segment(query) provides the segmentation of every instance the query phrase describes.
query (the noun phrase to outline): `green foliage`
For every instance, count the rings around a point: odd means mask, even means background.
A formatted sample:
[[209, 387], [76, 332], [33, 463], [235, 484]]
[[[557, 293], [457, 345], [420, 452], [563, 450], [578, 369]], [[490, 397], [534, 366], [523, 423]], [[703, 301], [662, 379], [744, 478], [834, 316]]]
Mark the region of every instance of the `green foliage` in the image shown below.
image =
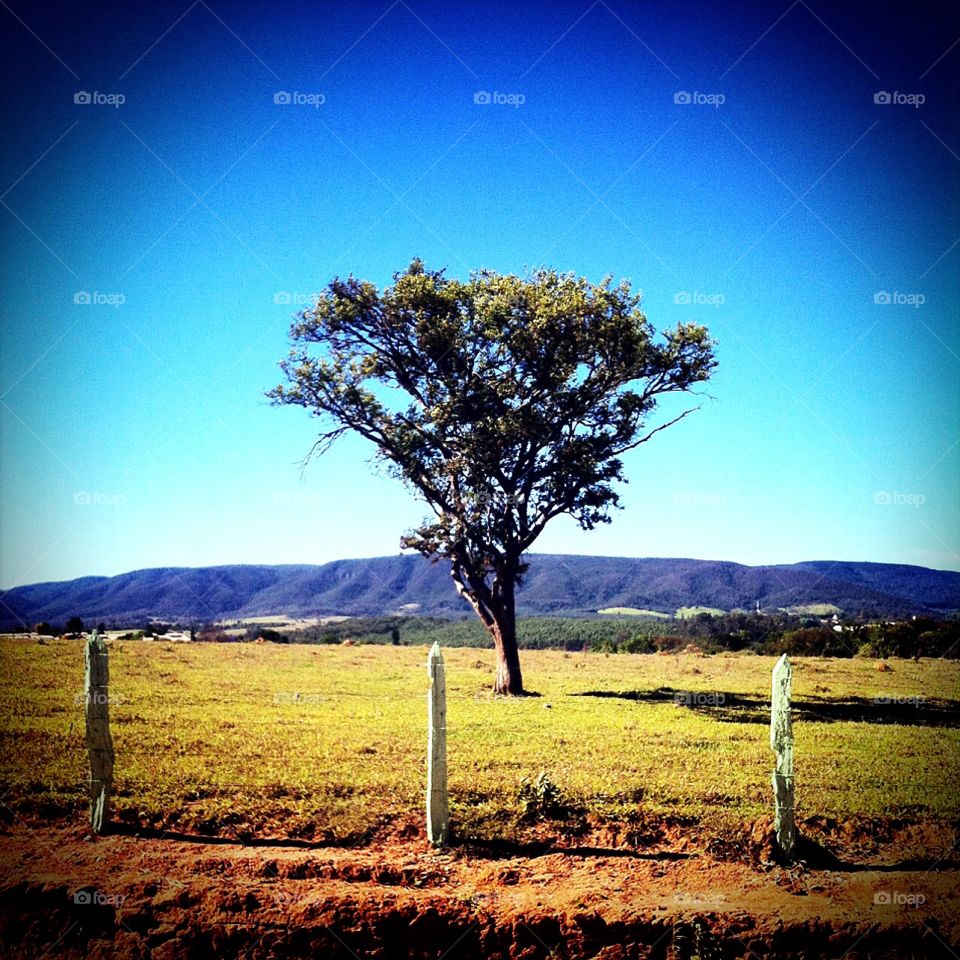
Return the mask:
[[65, 629], [65, 633], [82, 633], [84, 629], [84, 625], [83, 621], [80, 617], [74, 616], [66, 620]]
[[467, 282], [450, 279], [415, 260], [381, 293], [367, 281], [335, 279], [292, 326], [293, 350], [281, 365], [288, 381], [268, 394], [277, 403], [303, 406], [333, 422], [317, 441], [322, 448], [350, 429], [372, 441], [385, 461], [430, 504], [438, 518], [404, 539], [427, 556], [465, 554], [483, 568], [487, 553], [527, 549], [551, 517], [568, 512], [586, 529], [607, 520], [607, 511], [619, 502], [612, 483], [624, 479], [620, 455], [650, 437], [646, 425], [661, 395], [687, 391], [708, 379], [714, 367], [713, 345], [704, 326], [682, 323], [658, 340], [627, 280], [615, 286], [609, 277], [598, 284], [543, 268], [524, 278], [478, 270]]
[[599, 652], [640, 654], [638, 653], [653, 653], [658, 649], [653, 636], [638, 630], [631, 624], [620, 624], [615, 634], [598, 640], [594, 639], [586, 648]]
[[[960, 621], [907, 620], [891, 624], [845, 625], [841, 634], [817, 622], [782, 614], [733, 613], [719, 617], [703, 615], [687, 620], [649, 620], [633, 617], [522, 617], [517, 620], [518, 648], [525, 650], [561, 650], [635, 654], [682, 651], [691, 644], [706, 653], [749, 651], [755, 653], [847, 657], [858, 651], [864, 656], [960, 656]], [[278, 642], [339, 644], [348, 639], [360, 644], [393, 644], [395, 632], [406, 646], [429, 646], [436, 641], [444, 647], [490, 647], [489, 635], [478, 620], [471, 618], [455, 619], [399, 616], [385, 617], [358, 617], [296, 629], [281, 627], [267, 631], [257, 627], [255, 632]]]
[[819, 626], [786, 631], [780, 640], [768, 644], [773, 653], [785, 653], [789, 655], [847, 657], [852, 656], [856, 648], [849, 637], [845, 638], [841, 632], [837, 632], [826, 626]]
[[252, 624], [245, 629], [243, 636], [246, 640], [251, 641], [260, 638], [266, 641], [280, 643], [285, 643], [290, 642], [290, 634], [280, 630], [263, 627], [256, 624]]
[[912, 657], [916, 656], [960, 658], [960, 621], [940, 622], [924, 618], [912, 618], [908, 620], [867, 624], [857, 631], [857, 636], [862, 645], [861, 652], [882, 657]]
[[281, 365], [287, 381], [268, 393], [276, 404], [301, 406], [327, 421], [311, 452], [322, 452], [348, 430], [374, 443], [380, 459], [430, 507], [434, 515], [400, 541], [427, 557], [450, 559], [454, 583], [494, 637], [508, 675], [500, 692], [521, 693], [523, 687], [515, 653], [515, 590], [528, 566], [521, 559], [552, 518], [568, 514], [585, 530], [608, 521], [620, 498], [614, 486], [625, 479], [622, 455], [689, 413], [689, 409], [657, 427], [649, 425], [662, 395], [691, 392], [709, 378], [715, 366], [714, 345], [705, 327], [687, 322], [657, 336], [628, 280], [615, 285], [609, 276], [598, 284], [542, 267], [524, 278], [480, 270], [465, 281], [450, 279], [415, 260], [381, 292], [368, 281], [335, 279], [291, 327], [292, 349]]
[[521, 779], [517, 795], [518, 802], [520, 806], [522, 819], [529, 821], [566, 819], [569, 815], [570, 809], [560, 788], [553, 783], [546, 771], [542, 771], [532, 782], [527, 776]]

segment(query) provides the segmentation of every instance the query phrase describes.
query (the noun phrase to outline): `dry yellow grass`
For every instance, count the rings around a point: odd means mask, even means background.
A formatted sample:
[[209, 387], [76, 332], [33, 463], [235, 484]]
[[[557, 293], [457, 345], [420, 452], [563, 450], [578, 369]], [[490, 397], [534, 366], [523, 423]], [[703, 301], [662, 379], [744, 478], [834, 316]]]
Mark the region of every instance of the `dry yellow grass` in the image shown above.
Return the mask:
[[[390, 820], [421, 818], [425, 775], [426, 649], [406, 647], [114, 642], [111, 646], [111, 714], [116, 753], [115, 815], [155, 826], [216, 832], [354, 837]], [[452, 817], [464, 834], [505, 836], [518, 829], [517, 782], [545, 770], [569, 798], [601, 819], [644, 814], [688, 817], [719, 829], [769, 813], [771, 756], [765, 710], [774, 658], [748, 656], [616, 655], [529, 651], [522, 654], [527, 684], [542, 695], [513, 701], [491, 699], [492, 653], [473, 649], [446, 649]], [[890, 816], [942, 820], [960, 816], [955, 784], [960, 773], [960, 729], [868, 721], [841, 715], [851, 697], [899, 699], [907, 721], [958, 695], [960, 663], [893, 661], [891, 673], [878, 673], [872, 660], [795, 659], [794, 698], [825, 706], [824, 714], [795, 722], [798, 816]], [[0, 691], [3, 745], [0, 784], [6, 806], [25, 813], [82, 811], [86, 762], [83, 744], [83, 643], [3, 638], [0, 647], [7, 683]], [[675, 706], [670, 690], [724, 695], [720, 706], [692, 709]], [[840, 720], [825, 718], [831, 706], [841, 708]]]

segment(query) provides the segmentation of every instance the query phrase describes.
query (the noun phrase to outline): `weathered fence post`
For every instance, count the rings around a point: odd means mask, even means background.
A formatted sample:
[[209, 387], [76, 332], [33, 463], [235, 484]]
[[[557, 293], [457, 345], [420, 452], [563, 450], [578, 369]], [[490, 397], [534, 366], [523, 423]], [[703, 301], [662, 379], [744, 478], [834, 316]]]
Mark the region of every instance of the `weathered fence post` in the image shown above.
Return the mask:
[[112, 783], [114, 759], [113, 745], [109, 727], [108, 684], [109, 680], [108, 651], [104, 640], [93, 630], [85, 649], [85, 698], [86, 744], [89, 756], [90, 780], [90, 804], [89, 813], [92, 830], [96, 833], [102, 833], [108, 819], [110, 790]]
[[430, 650], [428, 658], [428, 672], [432, 683], [428, 694], [428, 755], [427, 778], [427, 836], [429, 841], [436, 845], [445, 844], [448, 838], [448, 810], [446, 740], [447, 736], [445, 668], [439, 645], [436, 641]]
[[796, 839], [794, 812], [793, 736], [790, 714], [792, 670], [788, 659], [785, 653], [778, 661], [772, 672], [771, 722], [770, 733], [771, 748], [776, 754], [776, 762], [772, 778], [775, 806], [775, 820], [774, 825], [777, 844], [785, 856], [792, 857]]

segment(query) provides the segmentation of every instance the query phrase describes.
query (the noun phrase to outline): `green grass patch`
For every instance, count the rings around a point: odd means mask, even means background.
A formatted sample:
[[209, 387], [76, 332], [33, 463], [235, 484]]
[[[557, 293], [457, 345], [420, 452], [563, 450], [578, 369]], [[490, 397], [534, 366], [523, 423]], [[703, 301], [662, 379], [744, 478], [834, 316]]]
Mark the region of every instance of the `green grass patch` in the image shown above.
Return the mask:
[[700, 614], [708, 614], [712, 616], [722, 616], [727, 612], [718, 608], [702, 606], [679, 607], [674, 614], [677, 619], [691, 619]]
[[822, 617], [843, 614], [841, 608], [835, 605], [824, 603], [815, 603], [813, 604], [801, 605], [784, 608], [784, 611], [789, 614], [799, 616], [813, 616]]
[[611, 607], [598, 610], [598, 614], [603, 615], [615, 615], [641, 617], [659, 619], [669, 619], [670, 615], [662, 612], [644, 609], [640, 609], [631, 607]]

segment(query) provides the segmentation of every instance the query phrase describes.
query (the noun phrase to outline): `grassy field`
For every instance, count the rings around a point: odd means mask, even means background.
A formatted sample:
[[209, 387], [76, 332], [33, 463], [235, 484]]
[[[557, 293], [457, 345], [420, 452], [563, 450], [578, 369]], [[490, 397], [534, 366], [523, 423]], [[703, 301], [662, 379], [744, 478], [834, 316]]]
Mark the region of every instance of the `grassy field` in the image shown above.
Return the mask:
[[641, 609], [630, 607], [611, 607], [601, 609], [596, 612], [601, 615], [628, 616], [634, 616], [657, 619], [669, 619], [669, 614], [646, 609]]
[[[414, 647], [112, 642], [111, 647], [111, 715], [116, 752], [115, 817], [152, 826], [212, 833], [353, 838], [387, 822], [420, 821], [425, 774], [426, 649]], [[546, 771], [569, 799], [601, 822], [648, 815], [691, 818], [709, 829], [724, 830], [771, 812], [767, 703], [773, 658], [744, 655], [616, 655], [529, 651], [522, 656], [528, 687], [541, 695], [514, 701], [491, 698], [492, 652], [461, 648], [447, 650], [450, 783], [454, 824], [461, 835], [510, 837], [521, 831], [518, 780]], [[921, 725], [926, 710], [957, 709], [960, 663], [892, 660], [892, 672], [877, 672], [875, 660], [797, 658], [794, 680], [798, 816], [952, 819], [959, 817], [960, 729]], [[0, 777], [3, 804], [25, 815], [79, 813], [85, 806], [81, 642], [0, 638], [4, 677], [8, 680], [0, 692], [3, 744]], [[871, 702], [876, 696], [896, 703], [905, 721], [880, 723]], [[674, 691], [715, 694], [697, 699], [719, 706], [677, 707]]]
[[712, 616], [722, 616], [726, 611], [717, 608], [702, 606], [693, 606], [691, 607], [681, 607], [676, 610], [675, 615], [676, 619], [691, 619], [701, 614], [708, 614]]

